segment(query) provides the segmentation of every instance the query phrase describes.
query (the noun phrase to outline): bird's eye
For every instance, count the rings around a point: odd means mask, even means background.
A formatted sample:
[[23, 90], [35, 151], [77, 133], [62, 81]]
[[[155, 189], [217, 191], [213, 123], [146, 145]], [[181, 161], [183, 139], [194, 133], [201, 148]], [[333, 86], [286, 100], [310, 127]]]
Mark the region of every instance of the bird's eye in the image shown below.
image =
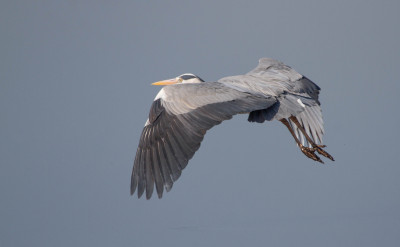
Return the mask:
[[182, 78], [178, 78], [178, 83], [182, 83], [183, 79]]

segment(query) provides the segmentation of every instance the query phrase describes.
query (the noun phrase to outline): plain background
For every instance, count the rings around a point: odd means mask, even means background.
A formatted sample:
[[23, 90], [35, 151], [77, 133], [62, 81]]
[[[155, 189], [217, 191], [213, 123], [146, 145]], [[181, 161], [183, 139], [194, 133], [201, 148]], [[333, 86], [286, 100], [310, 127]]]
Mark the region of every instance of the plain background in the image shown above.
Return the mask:
[[[0, 246], [290, 246], [400, 246], [400, 161], [399, 156], [400, 28], [399, 1], [152, 1], [72, 1], [1, 1], [0, 9]], [[250, 125], [243, 114], [210, 130], [200, 148], [170, 192], [160, 200], [155, 197], [148, 201], [129, 196], [130, 175], [138, 141], [152, 101], [159, 89], [149, 83], [191, 71], [209, 82], [230, 75], [243, 74], [254, 68], [261, 57], [272, 57], [283, 61], [318, 84], [322, 88], [321, 97], [326, 133], [324, 140], [336, 161], [321, 165], [305, 157], [296, 146], [288, 131], [278, 122]]]

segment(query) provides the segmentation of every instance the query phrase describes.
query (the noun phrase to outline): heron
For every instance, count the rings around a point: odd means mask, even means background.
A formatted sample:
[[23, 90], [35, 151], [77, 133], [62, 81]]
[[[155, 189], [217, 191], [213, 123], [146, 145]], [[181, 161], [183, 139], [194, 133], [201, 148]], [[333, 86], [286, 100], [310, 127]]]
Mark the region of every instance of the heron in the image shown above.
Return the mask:
[[153, 85], [159, 85], [163, 86], [152, 103], [149, 115], [142, 132], [133, 165], [130, 190], [132, 196], [136, 190], [139, 199], [146, 190], [146, 198], [150, 200], [155, 186], [158, 197], [162, 198], [164, 187], [167, 192], [171, 190], [173, 184], [181, 175], [182, 171], [199, 148], [206, 133], [209, 129], [225, 120], [231, 119], [235, 114], [248, 114], [248, 122], [264, 123], [266, 121], [278, 120], [288, 129], [303, 154], [307, 157], [317, 162], [324, 163], [317, 154], [321, 155], [333, 161], [333, 157], [326, 151], [322, 141], [324, 130], [319, 98], [320, 87], [287, 65], [277, 60], [269, 58], [261, 58], [257, 67], [246, 74], [226, 77], [214, 82], [206, 82], [194, 74], [186, 73], [174, 78], [153, 83]]

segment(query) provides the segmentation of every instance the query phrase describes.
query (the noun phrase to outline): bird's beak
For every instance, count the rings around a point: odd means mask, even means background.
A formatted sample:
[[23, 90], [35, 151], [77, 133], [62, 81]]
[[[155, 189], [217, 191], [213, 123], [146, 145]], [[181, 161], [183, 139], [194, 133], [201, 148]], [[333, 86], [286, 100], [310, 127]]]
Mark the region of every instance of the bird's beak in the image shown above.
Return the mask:
[[175, 78], [171, 79], [155, 82], [151, 84], [153, 85], [169, 85], [178, 83], [178, 80]]

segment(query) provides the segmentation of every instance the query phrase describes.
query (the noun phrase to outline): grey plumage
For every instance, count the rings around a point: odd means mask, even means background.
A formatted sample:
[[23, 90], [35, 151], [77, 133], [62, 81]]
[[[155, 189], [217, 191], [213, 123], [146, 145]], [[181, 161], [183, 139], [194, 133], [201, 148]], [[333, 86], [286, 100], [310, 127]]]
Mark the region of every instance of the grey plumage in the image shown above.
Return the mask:
[[[159, 198], [161, 199], [164, 187], [168, 192], [172, 187], [173, 183], [180, 177], [182, 171], [194, 154], [198, 150], [207, 130], [237, 114], [249, 113], [248, 121], [261, 123], [266, 120], [281, 119], [296, 116], [304, 129], [314, 142], [322, 145], [323, 123], [318, 95], [320, 88], [315, 84], [288, 66], [278, 61], [263, 57], [256, 68], [244, 75], [226, 77], [214, 82], [204, 82], [200, 79], [194, 80], [196, 76], [189, 74], [177, 78], [177, 83], [163, 87], [152, 104], [147, 122], [142, 132], [134, 163], [131, 180], [131, 195], [136, 191], [139, 198], [146, 190], [146, 199], [150, 198], [155, 186]], [[303, 145], [312, 146], [297, 126], [290, 120], [288, 121]], [[185, 83], [185, 78], [191, 79], [190, 83]]]

